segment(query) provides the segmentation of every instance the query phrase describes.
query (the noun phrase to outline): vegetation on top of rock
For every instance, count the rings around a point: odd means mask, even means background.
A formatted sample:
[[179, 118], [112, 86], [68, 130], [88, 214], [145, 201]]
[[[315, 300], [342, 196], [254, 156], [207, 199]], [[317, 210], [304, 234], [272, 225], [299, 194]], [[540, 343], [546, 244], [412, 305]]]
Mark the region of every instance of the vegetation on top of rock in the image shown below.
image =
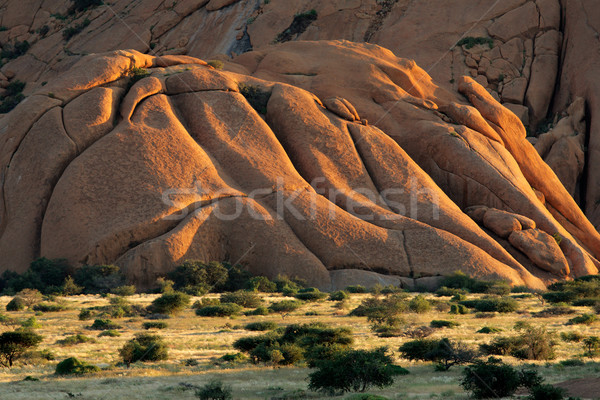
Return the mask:
[[28, 51], [30, 47], [30, 42], [26, 41], [17, 41], [13, 44], [3, 44], [2, 49], [0, 52], [0, 59], [7, 59], [9, 60], [17, 58], [22, 55], [23, 55]]
[[71, 0], [73, 4], [72, 5], [69, 10], [70, 15], [76, 13], [74, 12], [84, 11], [88, 9], [96, 7], [103, 4], [103, 0]]
[[78, 24], [70, 27], [66, 27], [63, 31], [63, 40], [68, 41], [73, 37], [83, 31], [83, 29], [90, 25], [91, 21], [90, 20], [86, 18], [85, 20]]
[[8, 84], [2, 97], [0, 104], [0, 113], [6, 113], [10, 111], [18, 105], [25, 97], [22, 92], [25, 86], [25, 83], [18, 80], [14, 80]]
[[477, 45], [488, 45], [491, 50], [494, 46], [493, 38], [485, 37], [473, 37], [469, 36], [461, 39], [455, 44], [458, 46], [465, 46], [466, 49], [470, 49]]
[[316, 10], [312, 9], [311, 10], [303, 13], [296, 14], [292, 22], [289, 27], [279, 34], [277, 36], [274, 41], [274, 43], [281, 43], [289, 41], [300, 35], [317, 19], [318, 15]]
[[267, 111], [267, 104], [271, 96], [271, 92], [263, 89], [257, 86], [248, 85], [240, 84], [239, 87], [240, 92], [246, 99], [251, 106], [260, 114], [266, 115]]

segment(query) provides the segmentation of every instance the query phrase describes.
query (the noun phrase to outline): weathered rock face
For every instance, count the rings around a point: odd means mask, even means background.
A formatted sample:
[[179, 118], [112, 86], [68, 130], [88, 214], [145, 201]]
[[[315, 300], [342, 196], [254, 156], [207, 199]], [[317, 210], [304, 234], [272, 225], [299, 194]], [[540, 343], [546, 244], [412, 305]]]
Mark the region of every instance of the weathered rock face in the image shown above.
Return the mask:
[[[291, 42], [242, 55], [219, 72], [198, 59], [182, 56], [151, 57], [131, 50], [88, 56], [28, 98], [0, 121], [0, 161], [2, 184], [0, 256], [8, 268], [23, 272], [34, 257], [65, 257], [75, 264], [118, 263], [134, 283], [144, 287], [186, 259], [223, 260], [245, 264], [255, 274], [299, 276], [325, 289], [350, 281], [413, 284], [459, 270], [478, 277], [503, 279], [537, 288], [554, 279], [596, 273], [600, 238], [563, 186], [527, 140], [522, 123], [471, 78], [461, 79], [460, 89], [470, 101], [437, 86], [414, 62], [396, 57], [391, 51], [375, 45], [335, 42]], [[536, 236], [515, 243], [534, 263], [525, 267], [478, 225], [493, 226], [488, 214], [515, 221], [515, 229], [501, 235], [511, 237], [517, 230], [536, 230]], [[145, 68], [150, 74], [129, 87], [128, 73], [134, 68]], [[478, 218], [472, 219], [460, 209], [482, 205], [489, 208]], [[560, 249], [543, 239], [557, 234], [562, 238]], [[537, 248], [549, 256], [533, 258]], [[31, 156], [43, 153], [33, 168]], [[544, 206], [532, 186], [546, 197]]]

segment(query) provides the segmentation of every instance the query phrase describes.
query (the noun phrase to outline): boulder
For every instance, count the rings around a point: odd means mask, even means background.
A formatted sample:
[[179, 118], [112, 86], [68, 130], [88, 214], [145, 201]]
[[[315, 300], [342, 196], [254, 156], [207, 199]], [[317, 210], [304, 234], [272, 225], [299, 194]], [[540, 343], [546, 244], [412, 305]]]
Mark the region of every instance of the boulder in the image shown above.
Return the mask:
[[522, 229], [521, 223], [519, 221], [513, 214], [495, 209], [488, 209], [485, 213], [482, 221], [485, 227], [491, 230], [499, 236], [505, 238], [507, 238], [513, 231], [517, 231]]
[[509, 242], [515, 247], [521, 251], [538, 267], [544, 270], [560, 276], [566, 276], [569, 272], [569, 266], [559, 246], [554, 238], [548, 234], [538, 229], [530, 229], [522, 231], [513, 231], [508, 238]]

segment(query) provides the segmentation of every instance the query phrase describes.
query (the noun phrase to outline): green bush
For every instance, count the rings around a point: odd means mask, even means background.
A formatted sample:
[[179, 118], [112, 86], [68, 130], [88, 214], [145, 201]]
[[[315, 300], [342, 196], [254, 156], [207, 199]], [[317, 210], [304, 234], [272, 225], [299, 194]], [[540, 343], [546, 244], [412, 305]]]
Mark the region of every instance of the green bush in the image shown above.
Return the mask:
[[581, 315], [568, 320], [567, 325], [578, 325], [576, 324], [590, 325], [598, 320], [597, 316], [593, 314], [583, 314]]
[[110, 330], [121, 329], [122, 327], [108, 319], [95, 319], [93, 323], [90, 327], [90, 329], [95, 330]]
[[70, 9], [70, 13], [73, 13], [93, 8], [103, 4], [103, 0], [71, 0], [73, 4], [72, 5]]
[[467, 290], [459, 288], [449, 288], [445, 286], [442, 286], [435, 292], [436, 296], [448, 296], [450, 297], [458, 295], [465, 295], [468, 293]]
[[479, 399], [509, 397], [513, 395], [521, 385], [521, 379], [518, 371], [509, 365], [503, 363], [498, 359], [491, 357], [486, 361], [479, 361], [467, 367], [463, 370], [463, 378], [460, 385], [475, 398]]
[[114, 288], [109, 292], [118, 296], [131, 296], [135, 294], [136, 292], [136, 287], [133, 285], [125, 285]]
[[446, 338], [441, 339], [418, 339], [404, 343], [399, 349], [403, 357], [412, 360], [416, 360], [429, 361], [438, 363], [438, 369], [447, 370], [453, 366], [467, 363], [472, 361], [476, 358], [477, 353], [460, 342], [453, 342]]
[[190, 297], [188, 294], [180, 292], [168, 292], [163, 294], [152, 302], [149, 308], [153, 313], [168, 314], [166, 315], [176, 314], [180, 312], [184, 309], [189, 306], [190, 302]]
[[57, 341], [57, 344], [64, 346], [70, 346], [85, 343], [94, 343], [97, 341], [96, 340], [90, 337], [80, 334], [76, 334]]
[[131, 363], [142, 361], [159, 361], [168, 359], [168, 350], [166, 345], [160, 336], [141, 333], [135, 335], [134, 339], [129, 340], [119, 351], [124, 363], [129, 367]]
[[222, 361], [232, 363], [241, 363], [246, 361], [247, 360], [247, 356], [242, 353], [229, 353], [224, 355], [219, 359]]
[[319, 289], [310, 287], [312, 288], [307, 288], [301, 289], [296, 293], [295, 297], [300, 300], [307, 301], [318, 301], [324, 299], [328, 297], [327, 293], [322, 293]]
[[252, 310], [244, 312], [244, 315], [250, 316], [263, 315], [268, 315], [270, 310], [263, 306], [259, 307], [258, 307], [254, 310]]
[[585, 355], [589, 357], [593, 357], [599, 354], [600, 352], [600, 338], [596, 336], [592, 336], [585, 338], [583, 341], [584, 347], [586, 350]]
[[311, 10], [303, 13], [296, 14], [290, 26], [280, 33], [277, 36], [274, 40], [274, 43], [281, 43], [286, 42], [292, 40], [296, 37], [301, 34], [317, 19], [318, 15], [316, 10], [312, 9]]
[[452, 328], [460, 326], [460, 324], [454, 321], [440, 320], [433, 320], [430, 322], [430, 326], [434, 328], [442, 328], [447, 327]]
[[255, 331], [265, 331], [277, 329], [278, 325], [275, 323], [271, 321], [259, 321], [261, 322], [256, 322], [247, 324], [245, 327], [246, 330]]
[[462, 301], [458, 303], [469, 308], [473, 308], [478, 311], [483, 312], [493, 312], [508, 313], [513, 312], [517, 310], [519, 306], [518, 302], [516, 300], [509, 297], [497, 298], [494, 297], [490, 298], [486, 298]]
[[459, 314], [461, 315], [470, 313], [467, 307], [461, 304], [452, 304], [449, 313], [452, 314]]
[[364, 286], [360, 285], [353, 285], [345, 288], [345, 291], [349, 293], [356, 293], [354, 294], [363, 293], [367, 293], [367, 289]]
[[445, 277], [440, 285], [449, 289], [461, 289], [473, 293], [483, 293], [499, 295], [504, 295], [509, 294], [511, 289], [508, 283], [501, 281], [484, 281], [469, 277], [460, 271], [458, 271], [450, 275]]
[[86, 27], [90, 25], [91, 21], [87, 18], [79, 24], [70, 27], [66, 27], [63, 31], [63, 38], [65, 41], [69, 41], [70, 39], [83, 31]]
[[257, 112], [264, 115], [267, 111], [267, 105], [269, 100], [271, 96], [271, 91], [265, 90], [261, 87], [252, 85], [239, 84], [239, 91], [245, 98], [253, 109]]
[[240, 290], [235, 292], [222, 294], [220, 298], [221, 303], [234, 303], [246, 308], [254, 308], [260, 306], [263, 300], [254, 292], [245, 290]]
[[272, 293], [277, 291], [277, 283], [270, 281], [267, 277], [263, 276], [257, 276], [248, 280], [247, 289], [253, 291], [268, 293]]
[[545, 384], [532, 387], [530, 396], [526, 399], [531, 400], [563, 400], [567, 394], [566, 390], [559, 387], [556, 387], [549, 384]]
[[[64, 285], [66, 280], [73, 270], [64, 259], [55, 259], [51, 260], [43, 257], [33, 261], [26, 272], [20, 275], [10, 271], [5, 271], [0, 279], [0, 288], [6, 292], [19, 292], [25, 289], [34, 289], [46, 294], [62, 294], [64, 290]], [[7, 90], [7, 96], [14, 96], [20, 94], [26, 84], [19, 81], [12, 81]]]
[[302, 302], [295, 300], [282, 300], [274, 303], [269, 306], [269, 310], [272, 312], [279, 313], [281, 314], [283, 318], [290, 313], [296, 310], [302, 306]]
[[226, 386], [220, 381], [212, 381], [207, 384], [201, 388], [197, 390], [195, 394], [199, 399], [204, 400], [229, 400], [233, 399], [232, 395], [232, 391], [230, 387]]
[[4, 43], [2, 49], [0, 53], [0, 59], [7, 59], [9, 60], [17, 58], [24, 54], [28, 51], [30, 47], [30, 42], [26, 41], [17, 41], [13, 44]]
[[341, 291], [337, 291], [330, 293], [329, 298], [329, 300], [334, 301], [340, 301], [348, 299], [349, 297], [348, 293], [346, 291], [340, 290]]
[[40, 303], [33, 306], [33, 310], [35, 311], [44, 312], [58, 312], [63, 311], [67, 308], [64, 305], [56, 303], [52, 303], [42, 302], [44, 303]]
[[502, 329], [494, 327], [490, 327], [487, 326], [483, 327], [475, 332], [479, 333], [488, 334], [501, 332], [502, 330]]
[[125, 284], [125, 277], [121, 272], [119, 267], [114, 265], [85, 265], [76, 271], [73, 277], [76, 284], [83, 287], [85, 293], [96, 294], [108, 293], [112, 290]]
[[27, 329], [11, 331], [0, 334], [0, 366], [11, 368], [14, 362], [23, 355], [26, 350], [35, 347], [44, 340], [42, 336], [37, 334], [32, 331]]
[[316, 366], [317, 370], [309, 374], [309, 389], [331, 393], [336, 392], [362, 391], [362, 392], [371, 387], [383, 388], [392, 385], [394, 381], [394, 371], [391, 367], [392, 361], [385, 348], [381, 348], [373, 350], [349, 350], [335, 353], [330, 360], [322, 360], [317, 362]]
[[498, 337], [488, 344], [481, 344], [480, 348], [485, 354], [494, 355], [511, 355], [517, 358], [523, 359], [540, 360], [547, 360], [555, 358], [554, 348], [557, 344], [552, 340], [552, 336], [542, 327], [534, 327], [526, 325], [523, 329], [522, 333], [518, 336], [514, 337]]
[[549, 317], [566, 315], [575, 313], [575, 310], [568, 306], [553, 306], [536, 313], [532, 313], [533, 317], [545, 318]]
[[465, 37], [459, 40], [456, 44], [458, 46], [465, 46], [466, 49], [470, 49], [472, 48], [476, 45], [487, 45], [491, 50], [493, 47], [493, 39], [488, 37], [474, 37], [468, 36], [470, 37]]
[[21, 322], [21, 328], [38, 329], [42, 327], [42, 326], [37, 320], [34, 316], [31, 317]]
[[166, 276], [174, 282], [174, 289], [182, 291], [191, 295], [201, 295], [214, 290], [220, 290], [227, 282], [229, 275], [228, 270], [223, 264], [216, 262], [212, 262], [208, 264], [198, 261], [186, 261]]
[[153, 329], [166, 329], [169, 325], [165, 322], [159, 321], [152, 321], [148, 322], [144, 322], [141, 327], [146, 330]]
[[581, 342], [585, 337], [584, 335], [578, 332], [572, 331], [568, 332], [561, 332], [560, 336], [563, 341], [568, 342]]
[[16, 296], [6, 305], [6, 311], [12, 312], [15, 311], [20, 311], [24, 310], [26, 306], [26, 302], [25, 301], [22, 297]]
[[57, 364], [55, 372], [56, 375], [81, 375], [100, 371], [99, 367], [85, 363], [80, 361], [75, 357], [71, 357], [64, 360]]
[[195, 310], [196, 315], [206, 317], [218, 317], [231, 316], [239, 313], [244, 308], [238, 304], [230, 303], [224, 303], [217, 305], [213, 306], [209, 306], [198, 309]]
[[410, 310], [416, 313], [425, 313], [431, 310], [431, 303], [425, 298], [421, 295], [417, 295], [417, 296], [410, 300], [408, 304]]
[[102, 337], [106, 336], [111, 337], [118, 337], [122, 335], [117, 331], [112, 329], [110, 329], [108, 330], [102, 331], [98, 336], [98, 337]]
[[194, 303], [191, 308], [193, 309], [197, 309], [209, 306], [213, 306], [218, 305], [221, 303], [220, 299], [216, 298], [211, 298], [205, 297], [195, 302]]

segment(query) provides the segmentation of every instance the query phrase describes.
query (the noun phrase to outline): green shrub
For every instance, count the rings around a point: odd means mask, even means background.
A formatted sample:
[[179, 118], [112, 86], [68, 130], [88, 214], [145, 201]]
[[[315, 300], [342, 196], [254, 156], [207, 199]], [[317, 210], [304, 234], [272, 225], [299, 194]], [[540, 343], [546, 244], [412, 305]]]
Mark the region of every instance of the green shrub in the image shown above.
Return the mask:
[[392, 385], [394, 381], [394, 373], [392, 367], [392, 360], [384, 347], [373, 350], [349, 350], [335, 353], [331, 359], [317, 362], [316, 366], [317, 370], [309, 374], [309, 389], [317, 391], [332, 392], [340, 392], [359, 391], [363, 392], [370, 387], [376, 387], [383, 388]]
[[484, 281], [469, 277], [460, 271], [458, 271], [450, 275], [445, 277], [441, 284], [444, 287], [451, 289], [461, 289], [473, 293], [484, 293], [498, 295], [505, 295], [509, 293], [511, 289], [508, 283], [501, 281]]
[[452, 304], [449, 313], [452, 314], [459, 314], [461, 315], [470, 313], [467, 307], [461, 304]]
[[15, 311], [20, 311], [24, 310], [26, 306], [26, 302], [25, 301], [22, 297], [16, 296], [6, 305], [6, 311], [12, 312]]
[[521, 380], [518, 371], [509, 365], [502, 363], [501, 360], [491, 357], [486, 361], [479, 361], [467, 367], [463, 370], [463, 378], [460, 385], [475, 398], [479, 399], [508, 397], [512, 396], [521, 385]]
[[206, 317], [218, 317], [231, 316], [239, 313], [243, 308], [243, 307], [237, 304], [231, 303], [225, 303], [213, 306], [209, 306], [198, 309], [195, 310], [196, 315]]
[[289, 27], [279, 34], [277, 36], [274, 41], [276, 43], [281, 43], [286, 42], [292, 40], [296, 37], [301, 34], [317, 19], [318, 15], [316, 10], [312, 9], [311, 10], [303, 13], [296, 14], [292, 22]]
[[560, 365], [567, 367], [578, 367], [586, 365], [584, 364], [586, 363], [579, 359], [568, 359], [560, 362]]
[[319, 289], [310, 287], [312, 288], [307, 288], [301, 289], [296, 293], [295, 297], [299, 299], [299, 300], [308, 301], [318, 301], [324, 299], [328, 296], [327, 294], [320, 291]]
[[342, 290], [338, 291], [337, 291], [330, 293], [329, 298], [329, 300], [334, 301], [341, 301], [349, 298], [349, 297], [348, 293]]
[[35, 311], [44, 312], [58, 312], [63, 311], [67, 308], [64, 305], [56, 303], [49, 303], [43, 302], [45, 303], [40, 303], [33, 306], [33, 310]]
[[168, 315], [180, 313], [184, 309], [189, 306], [190, 302], [190, 297], [188, 294], [180, 292], [168, 292], [163, 294], [152, 302], [150, 306], [150, 310], [155, 313], [166, 314]]
[[80, 334], [76, 334], [57, 341], [57, 344], [64, 346], [70, 346], [85, 343], [94, 343], [97, 341], [96, 340], [90, 337]]
[[125, 284], [125, 277], [121, 272], [119, 267], [114, 265], [85, 265], [76, 271], [73, 277], [76, 284], [83, 287], [85, 293], [96, 294], [108, 293], [112, 290]]
[[21, 322], [21, 328], [38, 329], [42, 327], [42, 326], [37, 320], [34, 316], [31, 317]]
[[21, 357], [26, 350], [35, 347], [44, 340], [42, 336], [37, 334], [32, 331], [27, 329], [11, 331], [0, 334], [0, 365], [9, 368], [13, 366], [14, 361]]
[[190, 307], [193, 309], [203, 308], [203, 307], [219, 305], [221, 303], [220, 299], [216, 298], [211, 298], [205, 297], [201, 299], [194, 302], [194, 304]]
[[459, 288], [449, 288], [445, 286], [442, 286], [435, 292], [436, 296], [448, 296], [450, 297], [458, 295], [465, 295], [467, 294], [467, 290]]
[[483, 327], [475, 332], [479, 333], [488, 334], [501, 332], [502, 330], [502, 329], [495, 327], [490, 327], [487, 326]]
[[[201, 295], [216, 290], [222, 290], [227, 283], [229, 278], [229, 271], [223, 264], [216, 262], [212, 262], [207, 264], [199, 261], [186, 261], [166, 276], [174, 282], [174, 289], [182, 291], [191, 295]], [[249, 276], [246, 276], [243, 280], [243, 286], [247, 283]]]
[[418, 339], [404, 343], [399, 349], [403, 357], [412, 360], [432, 361], [437, 363], [444, 370], [448, 370], [451, 366], [463, 364], [470, 362], [477, 356], [476, 352], [459, 342], [453, 342], [446, 338], [441, 339]]
[[57, 364], [55, 372], [56, 375], [81, 375], [100, 371], [99, 367], [85, 363], [80, 361], [75, 357], [71, 357], [64, 360]]
[[124, 363], [129, 367], [131, 363], [142, 361], [159, 361], [168, 359], [168, 350], [166, 345], [160, 336], [141, 333], [135, 335], [135, 337], [126, 343], [119, 351]]
[[367, 293], [367, 289], [364, 286], [360, 285], [353, 285], [345, 288], [345, 291], [349, 293], [356, 293], [354, 294], [363, 293]]
[[220, 381], [212, 381], [207, 384], [201, 388], [197, 390], [195, 394], [199, 399], [204, 400], [228, 400], [233, 399], [232, 395], [232, 391], [230, 387], [226, 386]]
[[547, 360], [555, 358], [554, 349], [556, 343], [552, 340], [552, 336], [542, 327], [538, 327], [526, 326], [520, 335], [515, 337], [498, 337], [488, 344], [481, 344], [480, 347], [485, 354], [496, 355], [511, 355], [517, 358], [523, 359], [540, 360]]
[[559, 387], [556, 387], [549, 384], [545, 384], [532, 387], [530, 396], [526, 399], [531, 400], [563, 400], [567, 394], [566, 390]]
[[119, 325], [112, 322], [111, 320], [107, 319], [95, 319], [93, 323], [90, 327], [90, 329], [95, 330], [109, 330], [120, 329], [123, 328]]
[[431, 303], [421, 295], [417, 295], [417, 296], [410, 300], [408, 304], [410, 310], [416, 313], [425, 313], [431, 310]]
[[504, 297], [502, 298], [488, 298], [469, 300], [462, 301], [458, 303], [469, 308], [473, 308], [478, 311], [483, 312], [493, 312], [508, 313], [513, 312], [517, 310], [519, 306], [518, 302], [516, 300], [509, 297]]
[[30, 47], [30, 42], [26, 41], [17, 41], [13, 44], [4, 43], [2, 49], [0, 53], [0, 59], [7, 59], [9, 60], [17, 58], [24, 54], [28, 51]]
[[536, 313], [532, 313], [532, 317], [546, 318], [556, 316], [566, 315], [575, 313], [575, 310], [567, 306], [553, 306]]
[[222, 61], [218, 60], [210, 60], [206, 63], [215, 69], [220, 70], [222, 70], [224, 66], [224, 64]]
[[114, 288], [109, 292], [118, 296], [131, 296], [135, 294], [136, 292], [136, 287], [133, 285], [125, 285]]
[[600, 338], [596, 336], [592, 336], [585, 338], [583, 341], [584, 347], [586, 351], [585, 355], [589, 357], [593, 357], [600, 353]]
[[224, 355], [219, 359], [222, 361], [232, 363], [241, 363], [246, 361], [247, 360], [247, 356], [242, 353], [229, 353]]
[[72, 5], [69, 11], [72, 14], [76, 12], [83, 11], [96, 7], [103, 4], [103, 0], [71, 0], [73, 4]]
[[430, 326], [434, 328], [442, 328], [447, 327], [452, 328], [460, 326], [460, 324], [454, 321], [440, 320], [433, 320], [430, 322]]
[[301, 307], [302, 306], [302, 302], [295, 300], [282, 300], [274, 303], [269, 306], [269, 310], [272, 312], [279, 313], [282, 315], [282, 318]]
[[91, 21], [87, 18], [79, 24], [70, 27], [66, 27], [63, 31], [63, 38], [65, 41], [69, 41], [70, 39], [83, 31], [86, 27], [90, 25]]
[[578, 332], [572, 331], [568, 332], [561, 332], [560, 336], [563, 341], [568, 342], [581, 342], [585, 337], [584, 335]]
[[102, 331], [98, 336], [98, 337], [102, 337], [106, 336], [111, 337], [118, 337], [122, 335], [117, 331], [112, 329], [110, 329], [108, 330]]
[[590, 325], [598, 320], [597, 316], [593, 314], [583, 314], [581, 315], [568, 320], [567, 325], [578, 325], [576, 324]]
[[158, 321], [153, 321], [149, 322], [145, 322], [142, 324], [142, 328], [146, 330], [153, 329], [165, 329], [169, 326], [166, 322]]
[[474, 47], [476, 45], [486, 45], [491, 49], [492, 49], [494, 45], [493, 43], [493, 39], [488, 37], [473, 37], [469, 36], [461, 39], [455, 44], [458, 46], [465, 46], [466, 49], [470, 49]]
[[265, 331], [277, 329], [278, 325], [275, 323], [271, 321], [259, 321], [261, 322], [256, 322], [247, 324], [245, 327], [246, 330], [255, 331]]
[[235, 292], [222, 294], [220, 298], [221, 303], [234, 303], [246, 308], [254, 308], [260, 306], [263, 300], [254, 292], [245, 290], [240, 290]]
[[272, 293], [277, 291], [277, 283], [270, 281], [267, 277], [263, 276], [257, 276], [248, 280], [247, 289], [253, 291], [268, 293]]
[[570, 303], [578, 298], [576, 293], [570, 292], [556, 292], [550, 291], [542, 294], [543, 299], [551, 303]]
[[258, 307], [254, 310], [252, 310], [244, 312], [244, 315], [250, 316], [263, 315], [268, 315], [270, 310], [263, 306], [259, 307]]

